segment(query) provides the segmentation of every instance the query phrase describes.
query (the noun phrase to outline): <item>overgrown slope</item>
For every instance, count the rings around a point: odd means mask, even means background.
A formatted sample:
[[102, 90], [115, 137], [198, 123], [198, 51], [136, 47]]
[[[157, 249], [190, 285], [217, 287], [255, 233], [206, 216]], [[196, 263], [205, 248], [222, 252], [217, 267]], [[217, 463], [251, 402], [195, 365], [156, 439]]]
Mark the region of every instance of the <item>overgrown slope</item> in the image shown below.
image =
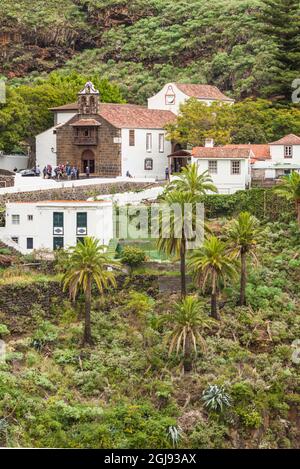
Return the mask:
[[123, 86], [126, 98], [143, 101], [169, 79], [213, 83], [238, 98], [268, 94], [270, 84], [278, 71], [276, 63], [276, 43], [271, 34], [266, 35], [261, 31], [259, 16], [262, 0], [218, 0], [211, 2], [204, 0], [136, 0], [132, 1], [118, 0], [66, 0], [62, 3], [58, 0], [18, 0], [2, 0], [0, 7], [0, 42], [5, 45], [1, 56], [0, 72], [11, 78], [25, 76], [31, 73], [47, 72], [61, 67], [82, 72], [95, 72], [115, 80]]

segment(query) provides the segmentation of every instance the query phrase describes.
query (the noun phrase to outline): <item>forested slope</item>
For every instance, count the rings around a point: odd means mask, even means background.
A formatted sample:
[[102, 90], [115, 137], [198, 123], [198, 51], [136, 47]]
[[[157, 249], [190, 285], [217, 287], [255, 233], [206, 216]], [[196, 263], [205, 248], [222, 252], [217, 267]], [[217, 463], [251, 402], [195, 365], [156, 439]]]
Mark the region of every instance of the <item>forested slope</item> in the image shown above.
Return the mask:
[[[282, 92], [280, 88], [273, 85], [282, 71], [290, 82], [299, 64], [299, 57], [296, 53], [299, 29], [299, 2], [292, 0], [192, 0], [188, 1], [176, 0], [76, 0], [18, 0], [2, 0], [0, 6], [0, 42], [2, 49], [0, 72], [11, 78], [46, 72], [59, 68], [78, 70], [82, 73], [96, 72], [110, 79], [115, 79], [123, 88], [125, 97], [130, 100], [137, 97], [141, 102], [168, 80], [213, 83], [237, 98], [244, 98], [248, 96], [268, 96]], [[289, 50], [291, 63], [284, 66], [278, 53]], [[275, 21], [280, 29], [281, 36], [285, 39], [285, 44], [278, 44]], [[270, 23], [271, 30], [266, 27], [266, 21]]]

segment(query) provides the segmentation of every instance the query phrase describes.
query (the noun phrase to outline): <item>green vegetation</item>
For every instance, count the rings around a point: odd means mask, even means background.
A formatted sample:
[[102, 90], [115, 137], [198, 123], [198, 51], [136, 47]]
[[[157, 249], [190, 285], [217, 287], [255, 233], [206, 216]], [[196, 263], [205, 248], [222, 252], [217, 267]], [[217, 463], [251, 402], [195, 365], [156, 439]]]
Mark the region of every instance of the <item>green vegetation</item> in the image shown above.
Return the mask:
[[134, 269], [140, 266], [146, 261], [146, 257], [145, 253], [142, 249], [132, 246], [124, 246], [119, 256], [122, 263], [126, 265], [129, 269], [130, 276], [132, 274], [134, 270]]
[[300, 134], [300, 111], [298, 106], [283, 106], [264, 99], [248, 99], [238, 102], [231, 106], [225, 106], [218, 103], [214, 103], [209, 107], [195, 99], [191, 99], [181, 107], [181, 113], [178, 117], [175, 123], [167, 126], [169, 138], [184, 144], [197, 145], [204, 145], [205, 138], [213, 138], [217, 145], [221, 145], [231, 143], [266, 143], [274, 141], [289, 133]]
[[108, 259], [105, 253], [105, 246], [101, 246], [97, 240], [86, 236], [83, 241], [78, 243], [75, 248], [70, 248], [69, 255], [65, 267], [65, 273], [63, 277], [64, 290], [69, 289], [70, 296], [75, 302], [78, 292], [83, 291], [85, 298], [85, 322], [83, 340], [83, 344], [93, 344], [91, 328], [91, 312], [92, 290], [93, 283], [95, 283], [101, 295], [109, 286], [116, 286], [115, 277], [113, 273], [106, 268], [112, 264]]
[[[299, 5], [297, 0], [217, 0], [213, 2], [194, 0], [187, 2], [183, 0], [136, 0], [132, 1], [118, 0], [66, 0], [62, 11], [60, 1], [22, 0], [2, 0], [0, 8], [0, 30], [20, 35], [10, 40], [0, 71], [11, 78], [32, 74], [32, 78], [63, 66], [65, 73], [76, 70], [83, 74], [92, 73], [118, 82], [129, 100], [134, 101], [137, 97], [142, 102], [161, 87], [166, 81], [208, 82], [228, 91], [238, 99], [253, 96], [283, 95], [290, 101], [292, 79], [298, 77], [299, 63]], [[285, 78], [284, 87], [281, 79], [283, 72]]]
[[[5, 314], [10, 302], [0, 304], [0, 321], [11, 333], [3, 337], [6, 342], [6, 361], [0, 362], [0, 440], [2, 446], [89, 448], [173, 448], [176, 429], [180, 428], [180, 437], [176, 440], [178, 448], [298, 448], [300, 431], [297, 416], [299, 409], [299, 366], [291, 360], [294, 350], [291, 343], [300, 336], [299, 303], [300, 294], [299, 229], [295, 221], [287, 223], [277, 222], [264, 224], [265, 233], [257, 254], [259, 264], [248, 263], [247, 306], [236, 307], [239, 294], [239, 282], [237, 278], [228, 281], [226, 287], [220, 290], [221, 322], [209, 319], [210, 297], [195, 286], [191, 295], [200, 301], [199, 307], [182, 309], [178, 294], [167, 296], [148, 286], [155, 281], [145, 274], [134, 274], [129, 286], [118, 280], [120, 287], [100, 296], [94, 289], [91, 308], [91, 320], [94, 346], [82, 347], [83, 326], [80, 296], [75, 304], [61, 299], [59, 285], [54, 288], [51, 298], [52, 307], [31, 306], [26, 314], [18, 306], [24, 291], [18, 283], [12, 283], [10, 300], [15, 300], [15, 313]], [[176, 348], [170, 353], [170, 335], [181, 327], [198, 332], [205, 341], [205, 352], [197, 342], [197, 355], [192, 344], [190, 361], [186, 359], [181, 344], [177, 355]], [[32, 302], [40, 302], [41, 283], [29, 285]], [[182, 368], [185, 360], [191, 369], [183, 375]], [[1, 299], [8, 286], [4, 285], [0, 292]], [[186, 301], [196, 304], [189, 294]], [[208, 327], [204, 327], [205, 321], [213, 321]]]
[[274, 188], [274, 189], [280, 196], [284, 197], [288, 200], [293, 201], [295, 205], [298, 223], [300, 227], [300, 174], [293, 171], [290, 175], [284, 176], [282, 179], [281, 184]]

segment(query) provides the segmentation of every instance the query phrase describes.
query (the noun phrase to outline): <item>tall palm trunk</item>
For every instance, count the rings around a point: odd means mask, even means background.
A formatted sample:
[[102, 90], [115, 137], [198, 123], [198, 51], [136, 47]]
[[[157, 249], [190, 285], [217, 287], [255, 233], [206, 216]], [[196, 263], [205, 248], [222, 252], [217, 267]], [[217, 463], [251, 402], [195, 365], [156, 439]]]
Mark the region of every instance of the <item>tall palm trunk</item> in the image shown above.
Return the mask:
[[182, 232], [182, 235], [180, 247], [180, 264], [181, 284], [181, 298], [184, 298], [186, 295], [186, 242], [184, 234]]
[[214, 319], [219, 320], [220, 320], [220, 317], [218, 309], [218, 303], [217, 280], [217, 275], [215, 271], [215, 269], [212, 274], [212, 284], [211, 303], [211, 315]]
[[239, 305], [242, 306], [246, 305], [246, 283], [247, 279], [246, 260], [246, 252], [242, 247], [241, 254], [241, 268], [240, 287], [240, 292]]
[[186, 341], [184, 353], [184, 359], [183, 364], [184, 368], [184, 372], [190, 372], [192, 369], [192, 349], [193, 347], [191, 334], [192, 333], [188, 332], [186, 337]]
[[89, 276], [85, 293], [85, 322], [84, 331], [83, 344], [92, 344], [91, 325], [91, 304], [92, 288], [92, 284], [91, 277]]

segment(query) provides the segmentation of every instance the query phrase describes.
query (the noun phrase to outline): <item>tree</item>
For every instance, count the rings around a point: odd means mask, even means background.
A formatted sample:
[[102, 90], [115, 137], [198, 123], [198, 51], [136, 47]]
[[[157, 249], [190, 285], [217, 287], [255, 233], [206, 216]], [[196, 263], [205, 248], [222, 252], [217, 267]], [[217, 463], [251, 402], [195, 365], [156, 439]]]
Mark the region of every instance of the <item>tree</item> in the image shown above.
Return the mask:
[[175, 122], [167, 126], [168, 134], [169, 139], [175, 140], [184, 145], [189, 144], [195, 146], [200, 145], [204, 145], [206, 138], [210, 137], [214, 139], [216, 145], [221, 145], [231, 143], [237, 144], [242, 143], [265, 143], [279, 139], [285, 134], [292, 133], [296, 134], [300, 133], [300, 109], [296, 106], [275, 104], [271, 101], [264, 99], [247, 99], [237, 102], [233, 105], [221, 105], [216, 103], [211, 106], [207, 106], [195, 100], [191, 99], [181, 106], [180, 113]]
[[[160, 199], [171, 207], [174, 206], [180, 207], [179, 211], [171, 212], [171, 218], [166, 220], [167, 225], [170, 220], [170, 234], [169, 238], [163, 237], [163, 233], [166, 226], [161, 227], [158, 243], [158, 248], [162, 251], [169, 255], [173, 254], [180, 256], [181, 288], [181, 295], [183, 298], [186, 294], [186, 261], [187, 241], [192, 238], [203, 229], [203, 224], [198, 218], [196, 221], [196, 204], [201, 201], [201, 198], [207, 191], [218, 192], [207, 172], [199, 174], [196, 163], [183, 168], [178, 177], [168, 184]], [[185, 204], [190, 204], [191, 212], [185, 211]]]
[[91, 323], [91, 313], [92, 285], [95, 283], [101, 295], [106, 287], [112, 286], [116, 286], [115, 276], [113, 272], [106, 269], [112, 263], [105, 254], [105, 246], [100, 245], [97, 239], [86, 237], [83, 242], [79, 242], [75, 247], [70, 249], [70, 255], [67, 266], [67, 270], [63, 277], [63, 287], [64, 291], [68, 289], [71, 297], [74, 301], [80, 289], [83, 291], [85, 298], [85, 324], [84, 329], [83, 344], [92, 344]]
[[143, 250], [136, 247], [129, 246], [125, 246], [122, 251], [120, 255], [121, 262], [129, 267], [130, 276], [132, 275], [133, 271], [133, 269], [145, 262], [146, 258], [145, 252]]
[[276, 46], [274, 56], [276, 65], [273, 70], [274, 74], [273, 81], [269, 87], [269, 93], [283, 95], [289, 102], [291, 98], [291, 84], [294, 79], [299, 77], [300, 61], [300, 13], [299, 0], [263, 0], [261, 14], [259, 15], [260, 23], [260, 29], [267, 41], [271, 38]]
[[188, 265], [196, 281], [200, 287], [201, 281], [203, 290], [204, 290], [209, 280], [211, 284], [211, 316], [215, 319], [219, 320], [220, 318], [218, 307], [218, 300], [219, 288], [221, 281], [225, 282], [227, 278], [231, 278], [236, 275], [235, 262], [229, 255], [227, 252], [227, 245], [215, 236], [211, 235], [204, 242], [202, 248], [193, 251], [188, 261]]
[[213, 320], [204, 313], [203, 304], [194, 296], [187, 296], [180, 302], [175, 304], [175, 312], [167, 315], [164, 320], [170, 323], [172, 328], [166, 339], [170, 342], [169, 351], [169, 356], [175, 349], [177, 355], [182, 349], [183, 359], [184, 371], [190, 371], [192, 366], [192, 354], [197, 355], [197, 344], [204, 352], [206, 348], [205, 340], [203, 336], [205, 329], [209, 329], [213, 324]]
[[295, 205], [297, 217], [297, 221], [300, 228], [300, 174], [294, 171], [290, 174], [282, 177], [281, 182], [277, 187], [276, 185], [274, 189], [277, 194], [287, 199], [295, 202]]
[[203, 173], [199, 174], [197, 165], [194, 163], [188, 165], [182, 169], [180, 173], [167, 186], [166, 191], [176, 190], [188, 193], [193, 197], [195, 203], [201, 201], [201, 196], [205, 195], [208, 192], [217, 192], [217, 189], [213, 183], [211, 178], [207, 171]]
[[186, 295], [186, 233], [184, 227], [184, 207], [186, 203], [190, 203], [194, 200], [190, 194], [174, 190], [169, 192], [167, 191], [161, 196], [161, 200], [170, 210], [170, 217], [166, 216], [164, 210], [159, 216], [159, 230], [157, 244], [158, 249], [168, 255], [172, 255], [179, 256], [180, 260], [181, 290], [181, 296], [183, 299]]
[[255, 252], [260, 236], [260, 229], [258, 220], [248, 212], [241, 212], [238, 217], [230, 223], [227, 234], [229, 239], [229, 250], [235, 259], [240, 258], [241, 265], [240, 286], [240, 290], [239, 305], [246, 305], [246, 293], [247, 271], [246, 262], [247, 256], [251, 255], [256, 260]]

